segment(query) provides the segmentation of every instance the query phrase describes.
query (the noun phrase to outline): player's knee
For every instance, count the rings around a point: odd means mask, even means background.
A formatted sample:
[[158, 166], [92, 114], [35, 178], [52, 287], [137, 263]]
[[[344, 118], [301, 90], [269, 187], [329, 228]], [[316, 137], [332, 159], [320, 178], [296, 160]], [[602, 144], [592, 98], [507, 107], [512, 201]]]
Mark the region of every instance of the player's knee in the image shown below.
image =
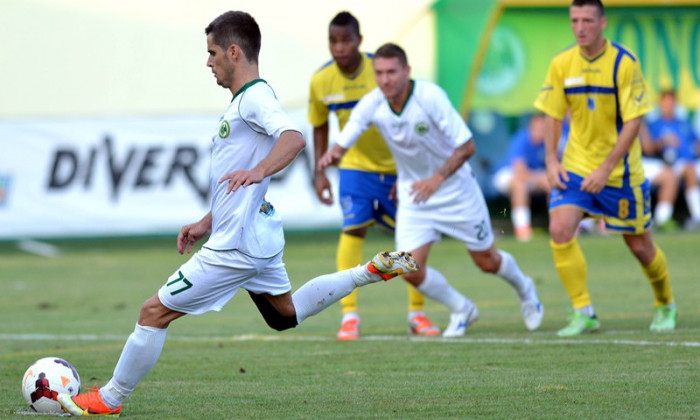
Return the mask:
[[138, 324], [144, 326], [148, 326], [160, 328], [167, 328], [170, 323], [171, 322], [184, 314], [172, 310], [163, 305], [157, 295], [155, 295], [144, 302], [141, 308]]
[[422, 267], [419, 271], [411, 273], [407, 273], [402, 275], [405, 281], [406, 281], [414, 286], [414, 287], [418, 287], [424, 281], [425, 277], [425, 271]]
[[498, 272], [501, 263], [501, 259], [495, 251], [494, 251], [482, 254], [476, 255], [475, 254], [473, 259], [475, 264], [482, 272], [489, 273], [494, 273]]
[[575, 228], [571, 229], [568, 225], [560, 223], [555, 222], [550, 220], [549, 229], [551, 239], [556, 243], [566, 243], [570, 241], [573, 237], [575, 233]]
[[269, 327], [277, 331], [282, 331], [296, 327], [298, 323], [295, 313], [291, 315], [283, 315], [278, 313], [264, 318]]

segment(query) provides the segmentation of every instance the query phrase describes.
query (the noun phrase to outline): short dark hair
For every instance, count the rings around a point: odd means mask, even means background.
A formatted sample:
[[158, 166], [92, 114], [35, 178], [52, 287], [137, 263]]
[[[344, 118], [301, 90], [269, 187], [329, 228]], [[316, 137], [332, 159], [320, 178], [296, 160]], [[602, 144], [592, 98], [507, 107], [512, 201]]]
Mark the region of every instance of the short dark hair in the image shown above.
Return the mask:
[[205, 35], [212, 35], [213, 42], [225, 50], [233, 44], [239, 45], [248, 61], [257, 63], [261, 44], [261, 33], [258, 25], [253, 17], [248, 13], [241, 11], [229, 11], [214, 19], [205, 29]]
[[357, 35], [360, 36], [360, 28], [359, 21], [350, 13], [346, 11], [342, 11], [335, 16], [330, 22], [329, 26], [344, 26], [342, 27], [348, 26], [352, 27]]
[[573, 6], [580, 7], [589, 5], [597, 8], [599, 13], [599, 16], [603, 16], [605, 15], [605, 11], [604, 6], [601, 0], [573, 0], [571, 4], [571, 6]]
[[374, 58], [397, 58], [402, 65], [404, 67], [408, 66], [408, 61], [407, 56], [404, 50], [399, 46], [395, 44], [391, 43], [386, 43], [378, 48], [374, 54]]
[[666, 96], [672, 96], [675, 100], [677, 96], [675, 89], [671, 88], [667, 88], [662, 90], [659, 92], [659, 97], [662, 98]]

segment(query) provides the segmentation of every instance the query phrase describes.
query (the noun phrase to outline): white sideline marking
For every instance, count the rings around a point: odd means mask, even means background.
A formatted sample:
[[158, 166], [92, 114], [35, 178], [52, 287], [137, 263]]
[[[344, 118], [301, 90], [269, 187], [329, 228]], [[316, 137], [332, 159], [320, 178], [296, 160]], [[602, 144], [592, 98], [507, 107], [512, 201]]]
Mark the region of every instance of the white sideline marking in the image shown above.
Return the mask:
[[60, 252], [58, 247], [55, 246], [48, 243], [38, 241], [29, 239], [20, 240], [17, 244], [17, 248], [25, 252], [45, 257], [52, 258], [58, 256]]
[[14, 412], [16, 415], [33, 416], [45, 416], [64, 417], [68, 417], [71, 415], [67, 413], [41, 413], [32, 411], [24, 410], [19, 410]]
[[[360, 341], [390, 342], [395, 341], [432, 342], [478, 344], [493, 344], [566, 345], [604, 344], [651, 347], [655, 346], [670, 347], [689, 347], [700, 348], [700, 342], [688, 341], [660, 341], [617, 339], [588, 339], [584, 337], [580, 339], [514, 338], [473, 338], [467, 337], [446, 339], [438, 338], [430, 338], [388, 335], [364, 335]], [[294, 341], [311, 342], [324, 342], [336, 341], [335, 337], [330, 336], [296, 336], [250, 334], [246, 335], [201, 337], [171, 335], [166, 339], [170, 341], [193, 342], [224, 341], [271, 341], [290, 342]], [[125, 341], [129, 335], [99, 335], [83, 334], [79, 335], [39, 334], [0, 334], [0, 340], [23, 341]]]

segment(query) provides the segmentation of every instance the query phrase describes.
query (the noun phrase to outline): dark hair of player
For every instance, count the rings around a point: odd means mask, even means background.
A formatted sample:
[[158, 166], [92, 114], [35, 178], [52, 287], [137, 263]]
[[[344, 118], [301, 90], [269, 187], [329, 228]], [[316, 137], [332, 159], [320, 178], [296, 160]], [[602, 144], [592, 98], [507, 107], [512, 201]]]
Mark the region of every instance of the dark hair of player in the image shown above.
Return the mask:
[[205, 35], [212, 35], [214, 43], [225, 50], [233, 44], [239, 45], [248, 61], [257, 63], [261, 44], [261, 33], [258, 25], [255, 20], [250, 14], [240, 11], [229, 11], [214, 19], [205, 29]]
[[397, 58], [403, 67], [407, 67], [408, 63], [407, 57], [405, 51], [399, 46], [395, 44], [391, 43], [386, 43], [378, 48], [374, 54], [374, 58]]
[[604, 16], [605, 14], [604, 6], [601, 0], [573, 0], [571, 4], [571, 6], [573, 6], [580, 7], [589, 5], [597, 8], [599, 13], [599, 16]]
[[346, 11], [342, 11], [335, 16], [330, 22], [329, 26], [341, 26], [343, 27], [348, 26], [352, 27], [356, 34], [356, 35], [360, 36], [360, 28], [359, 21], [350, 13]]

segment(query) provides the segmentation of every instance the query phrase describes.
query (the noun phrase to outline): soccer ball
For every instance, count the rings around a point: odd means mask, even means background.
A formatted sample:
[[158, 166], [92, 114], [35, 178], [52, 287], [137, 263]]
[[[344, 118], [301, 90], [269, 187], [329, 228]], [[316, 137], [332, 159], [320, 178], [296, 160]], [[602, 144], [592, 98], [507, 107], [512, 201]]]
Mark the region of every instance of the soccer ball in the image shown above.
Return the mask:
[[22, 384], [22, 392], [25, 399], [31, 408], [35, 411], [41, 413], [62, 413], [61, 405], [56, 400], [57, 394], [62, 393], [68, 393], [72, 395], [77, 395], [79, 391], [81, 382], [77, 371], [69, 362], [57, 357], [48, 357], [37, 360], [29, 367], [23, 377]]

